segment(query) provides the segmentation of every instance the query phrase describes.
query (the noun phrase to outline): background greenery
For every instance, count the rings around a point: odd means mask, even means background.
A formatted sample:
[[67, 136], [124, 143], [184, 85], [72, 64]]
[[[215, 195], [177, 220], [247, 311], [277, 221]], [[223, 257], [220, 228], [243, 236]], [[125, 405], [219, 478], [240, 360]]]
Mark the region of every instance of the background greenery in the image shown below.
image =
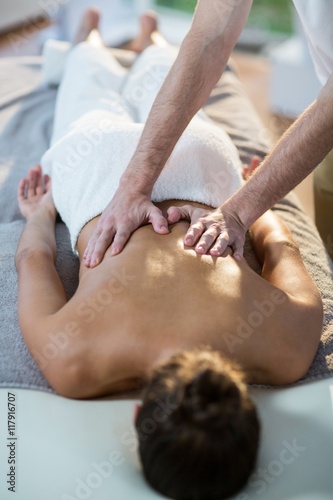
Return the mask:
[[[274, 32], [291, 33], [293, 29], [292, 9], [291, 0], [254, 0], [249, 18], [248, 25], [257, 27], [269, 31]], [[155, 0], [157, 5], [189, 12], [193, 12], [196, 4], [198, 0]]]

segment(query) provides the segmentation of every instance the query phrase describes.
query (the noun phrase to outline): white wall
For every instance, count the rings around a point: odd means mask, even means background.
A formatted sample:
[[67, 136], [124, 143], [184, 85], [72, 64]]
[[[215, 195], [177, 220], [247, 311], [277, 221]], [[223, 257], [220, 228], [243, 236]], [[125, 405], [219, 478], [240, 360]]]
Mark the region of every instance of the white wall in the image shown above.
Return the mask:
[[294, 11], [295, 19], [295, 35], [271, 52], [272, 66], [272, 70], [270, 94], [270, 106], [272, 111], [279, 114], [295, 118], [301, 114], [317, 97], [320, 91], [321, 86], [317, 77], [303, 30], [296, 11]]
[[12, 27], [23, 23], [30, 19], [35, 17], [43, 13], [46, 15], [47, 13], [44, 6], [47, 4], [47, 0], [43, 4], [43, 0], [0, 0], [0, 31], [4, 31], [8, 30]]

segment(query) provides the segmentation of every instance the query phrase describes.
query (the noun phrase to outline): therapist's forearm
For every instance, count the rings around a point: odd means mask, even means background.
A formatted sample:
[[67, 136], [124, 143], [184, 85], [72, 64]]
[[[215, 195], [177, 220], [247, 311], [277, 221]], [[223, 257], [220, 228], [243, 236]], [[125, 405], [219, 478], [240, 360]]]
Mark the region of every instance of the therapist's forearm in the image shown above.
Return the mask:
[[333, 148], [333, 77], [331, 77], [316, 101], [308, 108], [285, 134], [261, 166], [243, 187], [223, 205], [223, 211], [233, 214], [238, 218], [244, 228], [248, 229], [252, 223], [309, 175]]
[[177, 59], [168, 76], [155, 102], [148, 119], [139, 144], [135, 153], [127, 169], [122, 177], [120, 185], [125, 187], [132, 186], [135, 190], [147, 195], [151, 194], [154, 184], [168, 159], [181, 135], [193, 117], [207, 100], [214, 86], [222, 74], [232, 50], [245, 23], [253, 0], [200, 0], [198, 4], [191, 29], [184, 41]]

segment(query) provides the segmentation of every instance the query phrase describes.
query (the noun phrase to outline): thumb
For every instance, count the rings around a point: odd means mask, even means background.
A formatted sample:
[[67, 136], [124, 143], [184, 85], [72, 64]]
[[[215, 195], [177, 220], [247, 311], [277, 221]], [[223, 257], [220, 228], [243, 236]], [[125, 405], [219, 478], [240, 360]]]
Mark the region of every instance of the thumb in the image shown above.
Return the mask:
[[169, 233], [168, 225], [168, 221], [167, 220], [159, 209], [155, 207], [155, 209], [150, 211], [149, 221], [152, 225], [154, 229], [155, 232], [161, 234], [165, 234]]
[[240, 240], [236, 241], [232, 247], [233, 249], [233, 256], [235, 260], [240, 261], [242, 260], [244, 251], [244, 245]]
[[181, 210], [177, 207], [170, 207], [167, 211], [167, 217], [168, 223], [173, 224], [179, 222], [179, 221], [181, 218]]
[[173, 206], [169, 208], [167, 212], [168, 217], [168, 221], [171, 225], [178, 222], [182, 219], [191, 222], [191, 219], [194, 208], [189, 205], [186, 205], [181, 207], [177, 207]]

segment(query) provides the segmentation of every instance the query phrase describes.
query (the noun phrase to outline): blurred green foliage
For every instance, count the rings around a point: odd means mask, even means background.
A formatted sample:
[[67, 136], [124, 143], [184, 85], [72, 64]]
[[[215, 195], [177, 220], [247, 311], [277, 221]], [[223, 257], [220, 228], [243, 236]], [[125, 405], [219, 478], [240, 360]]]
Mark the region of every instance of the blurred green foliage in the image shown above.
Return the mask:
[[292, 33], [293, 29], [292, 0], [254, 0], [252, 9], [251, 10], [248, 23], [251, 26], [255, 26], [265, 30], [275, 32]]
[[198, 0], [155, 0], [155, 4], [165, 7], [177, 9], [189, 12], [193, 12], [196, 4]]
[[[265, 30], [274, 32], [291, 33], [293, 29], [292, 8], [292, 0], [254, 0], [249, 18], [248, 25], [257, 27]], [[177, 9], [192, 13], [198, 0], [156, 0], [156, 4], [165, 7]]]

